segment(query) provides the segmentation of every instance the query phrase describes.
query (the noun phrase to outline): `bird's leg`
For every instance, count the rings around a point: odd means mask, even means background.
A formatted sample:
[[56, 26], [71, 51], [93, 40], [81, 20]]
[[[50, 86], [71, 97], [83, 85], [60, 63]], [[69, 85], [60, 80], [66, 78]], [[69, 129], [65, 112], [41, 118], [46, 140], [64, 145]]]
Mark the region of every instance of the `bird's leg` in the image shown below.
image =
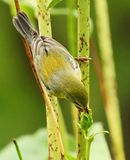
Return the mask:
[[81, 56], [79, 57], [75, 57], [75, 60], [79, 62], [85, 62], [85, 63], [89, 62], [89, 60], [93, 59], [91, 57]]

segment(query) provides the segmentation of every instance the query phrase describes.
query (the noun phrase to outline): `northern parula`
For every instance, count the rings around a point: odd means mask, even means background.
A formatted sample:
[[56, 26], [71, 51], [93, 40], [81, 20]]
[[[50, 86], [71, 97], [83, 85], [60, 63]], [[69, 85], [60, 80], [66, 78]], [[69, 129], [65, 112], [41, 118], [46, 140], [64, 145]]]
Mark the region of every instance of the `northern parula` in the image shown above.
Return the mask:
[[19, 11], [17, 15], [13, 17], [13, 23], [16, 29], [26, 40], [28, 42], [31, 49], [34, 61], [34, 63], [40, 78], [43, 83], [49, 92], [54, 95], [58, 97], [61, 97], [66, 98], [72, 101], [76, 106], [82, 110], [86, 110], [87, 108], [87, 93], [85, 88], [82, 82], [81, 81], [81, 73], [78, 62], [72, 57], [65, 47], [55, 40], [46, 36], [42, 36], [33, 28], [31, 23], [27, 15], [23, 11]]

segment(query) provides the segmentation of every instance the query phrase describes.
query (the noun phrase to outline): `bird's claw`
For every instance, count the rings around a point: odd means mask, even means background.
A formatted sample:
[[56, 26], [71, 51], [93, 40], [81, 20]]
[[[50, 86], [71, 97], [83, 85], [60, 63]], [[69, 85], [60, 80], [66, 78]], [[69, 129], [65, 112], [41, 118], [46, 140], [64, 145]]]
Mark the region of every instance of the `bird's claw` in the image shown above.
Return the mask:
[[76, 61], [81, 62], [87, 63], [88, 61], [92, 59], [91, 57], [87, 57], [83, 56], [85, 57], [82, 56], [80, 57], [75, 57], [75, 59]]

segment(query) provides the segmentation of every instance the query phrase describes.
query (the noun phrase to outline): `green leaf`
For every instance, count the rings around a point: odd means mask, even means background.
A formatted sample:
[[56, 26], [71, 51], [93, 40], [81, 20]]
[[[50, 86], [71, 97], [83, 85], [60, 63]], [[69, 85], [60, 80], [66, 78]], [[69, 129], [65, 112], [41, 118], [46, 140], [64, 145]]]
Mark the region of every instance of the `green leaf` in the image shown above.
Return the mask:
[[85, 134], [87, 137], [88, 132], [90, 129], [93, 123], [92, 115], [91, 111], [89, 114], [87, 114], [83, 112], [81, 114], [80, 124], [79, 124], [81, 128], [81, 129]]
[[[22, 156], [24, 160], [47, 160], [48, 152], [47, 144], [48, 146], [47, 139], [47, 130], [45, 129], [40, 129], [35, 133], [31, 135], [26, 135], [21, 137], [17, 139]], [[1, 151], [0, 152], [0, 160], [19, 160], [15, 147], [13, 143], [13, 142], [8, 145]]]
[[63, 0], [52, 0], [48, 6], [48, 10], [50, 8], [52, 8], [57, 4], [61, 2]]
[[[47, 130], [45, 129], [39, 129], [37, 132], [31, 135], [26, 135], [19, 138], [17, 138], [17, 140], [21, 154], [23, 158], [23, 160], [47, 160], [48, 158], [48, 149], [47, 134]], [[15, 147], [13, 143], [13, 142], [9, 144], [6, 147], [0, 151], [0, 160], [19, 160]], [[74, 140], [72, 136], [68, 135], [67, 142], [68, 140], [68, 152], [73, 156], [75, 156], [74, 150], [75, 150]]]
[[[22, 156], [24, 160], [47, 160], [48, 158], [48, 151], [47, 134], [47, 130], [45, 129], [39, 129], [37, 132], [31, 135], [26, 135], [19, 138], [17, 140]], [[90, 160], [96, 160], [94, 159], [101, 160], [112, 160], [110, 154], [104, 134], [96, 134], [101, 132], [104, 130], [101, 123], [94, 123], [91, 128], [89, 135], [95, 134], [94, 139], [91, 145], [90, 152]], [[19, 160], [14, 144], [13, 143], [8, 144], [4, 149], [0, 151], [0, 160], [10, 160], [8, 159], [15, 160]], [[75, 150], [75, 145], [74, 140], [72, 136], [68, 135], [67, 142], [68, 140], [68, 151], [65, 151], [67, 156], [66, 157], [67, 160], [74, 160], [76, 155]]]

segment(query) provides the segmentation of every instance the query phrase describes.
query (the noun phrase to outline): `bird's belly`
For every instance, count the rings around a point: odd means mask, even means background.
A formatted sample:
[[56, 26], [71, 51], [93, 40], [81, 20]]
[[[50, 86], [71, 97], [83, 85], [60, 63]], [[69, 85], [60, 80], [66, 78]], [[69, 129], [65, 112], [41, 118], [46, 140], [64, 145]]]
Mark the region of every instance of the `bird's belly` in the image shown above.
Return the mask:
[[[55, 55], [51, 54], [47, 56], [42, 57], [40, 62], [39, 67], [40, 76], [42, 80], [45, 85], [50, 91], [50, 92], [59, 97], [63, 97], [65, 94], [65, 88], [67, 84], [74, 76], [77, 80], [77, 76], [78, 77], [80, 77], [80, 69], [77, 73], [77, 70], [73, 68], [67, 60], [61, 55]], [[79, 79], [81, 78], [78, 78]]]
[[45, 78], [44, 80], [44, 75], [42, 79], [43, 81], [43, 82], [48, 89], [50, 93], [58, 97], [63, 98], [66, 96], [66, 87], [68, 87], [67, 82], [71, 80], [71, 77], [73, 77], [73, 74], [72, 73], [65, 70], [62, 70], [58, 71], [54, 73], [53, 74], [50, 78], [49, 80], [48, 78], [47, 82]]

